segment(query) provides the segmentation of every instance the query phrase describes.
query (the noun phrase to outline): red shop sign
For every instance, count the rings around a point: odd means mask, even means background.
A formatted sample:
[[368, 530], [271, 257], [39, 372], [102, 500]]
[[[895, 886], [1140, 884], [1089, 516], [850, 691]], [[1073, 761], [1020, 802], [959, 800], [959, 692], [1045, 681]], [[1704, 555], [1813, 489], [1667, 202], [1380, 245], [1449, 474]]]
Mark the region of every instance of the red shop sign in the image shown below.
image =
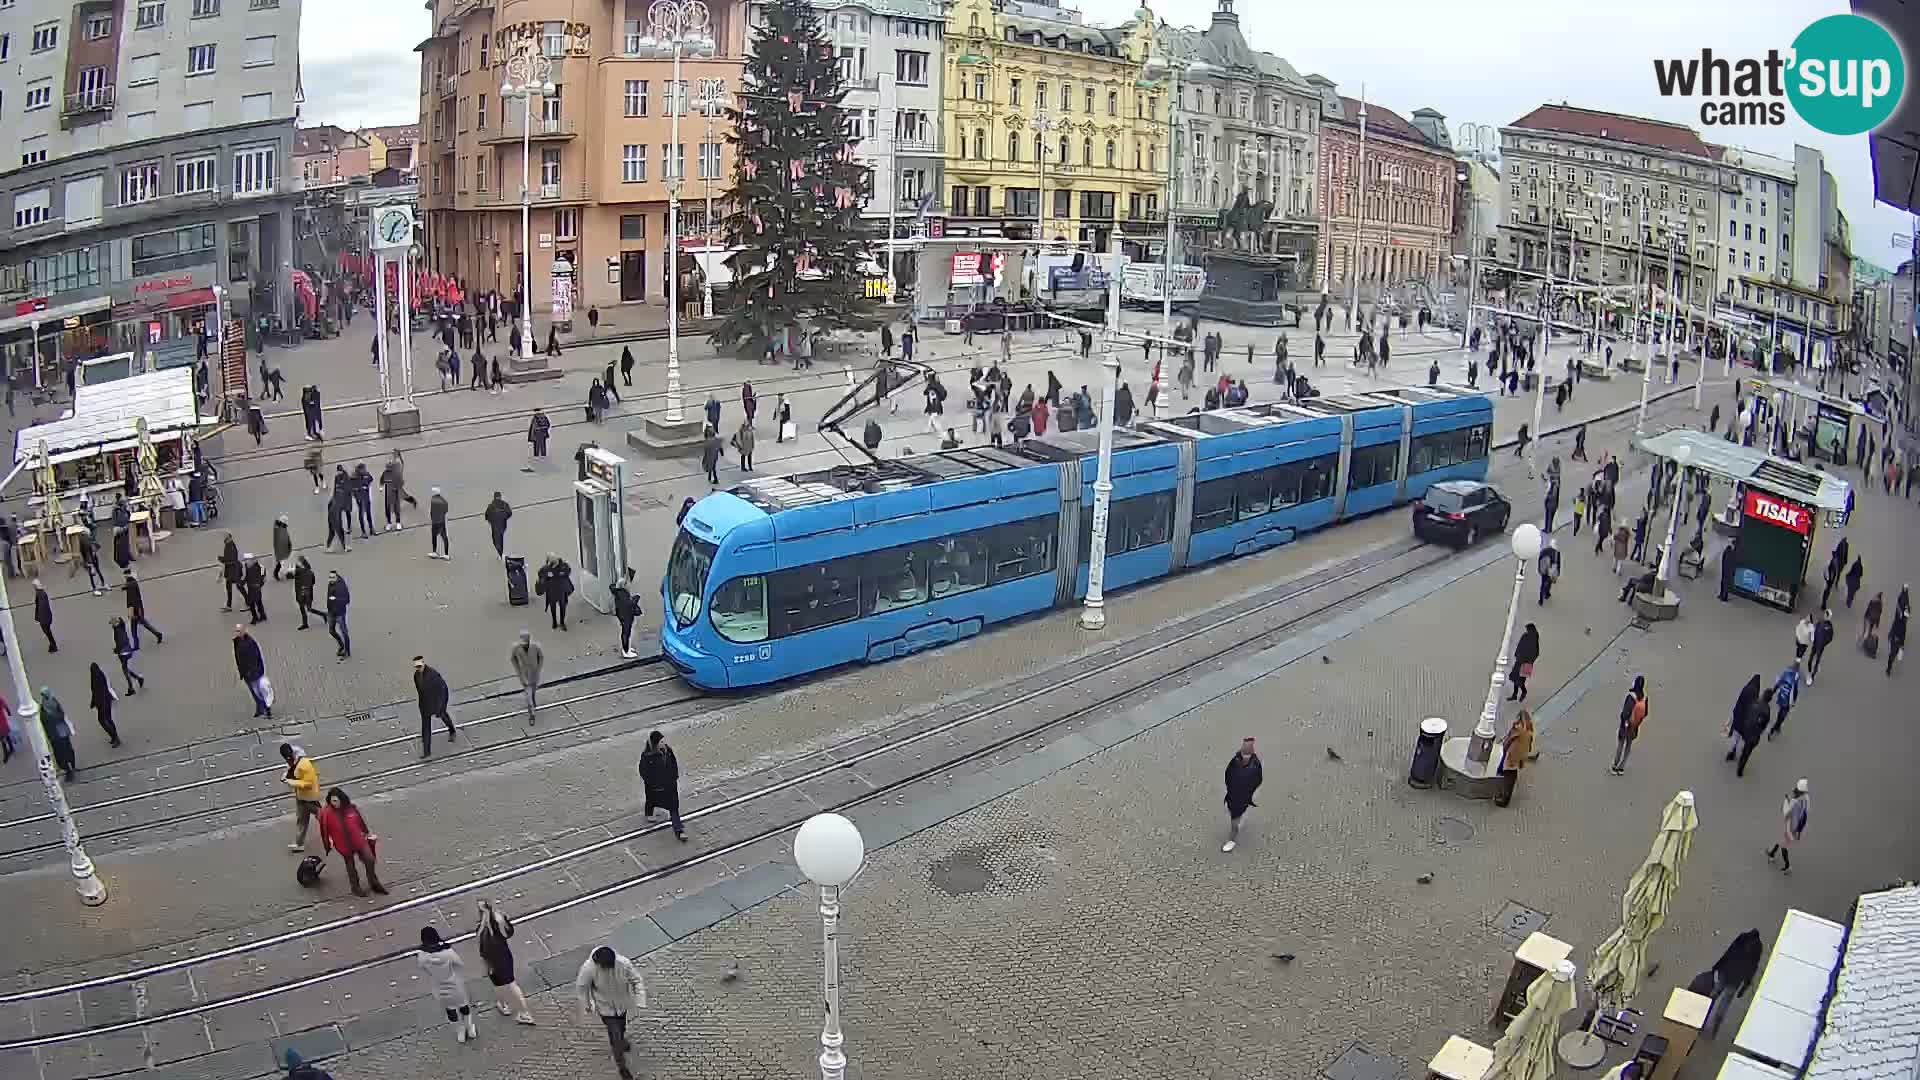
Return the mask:
[[1811, 513], [1807, 507], [1782, 500], [1754, 490], [1749, 490], [1745, 495], [1744, 512], [1745, 516], [1789, 529], [1806, 536], [1811, 530]]

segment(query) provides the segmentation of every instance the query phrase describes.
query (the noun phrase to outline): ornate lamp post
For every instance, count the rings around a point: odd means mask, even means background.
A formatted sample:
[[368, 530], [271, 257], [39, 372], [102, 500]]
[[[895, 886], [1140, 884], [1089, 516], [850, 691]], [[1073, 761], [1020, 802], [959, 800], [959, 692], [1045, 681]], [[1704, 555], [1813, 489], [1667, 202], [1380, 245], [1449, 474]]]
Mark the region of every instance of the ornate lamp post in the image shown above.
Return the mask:
[[715, 44], [709, 34], [710, 12], [703, 0], [656, 0], [647, 9], [648, 34], [639, 41], [641, 53], [671, 56], [672, 72], [669, 87], [670, 145], [664, 166], [669, 198], [667, 268], [669, 313], [668, 346], [667, 423], [680, 423], [683, 419], [678, 323], [679, 319], [679, 201], [685, 162], [680, 155], [679, 122], [688, 105], [688, 96], [682, 91], [681, 66], [683, 52], [712, 53]]
[[[718, 154], [712, 164], [704, 161], [704, 148], [708, 145], [718, 146], [713, 139], [714, 115], [726, 104], [728, 96], [723, 78], [700, 78], [695, 93], [694, 104], [703, 112], [706, 122], [706, 132], [702, 147], [702, 162], [705, 184], [705, 207], [704, 240], [709, 260], [713, 258], [715, 242], [713, 187], [719, 164]], [[713, 298], [710, 272], [702, 272], [702, 318], [713, 318]]]
[[836, 813], [821, 813], [806, 820], [794, 838], [794, 857], [802, 873], [819, 888], [824, 948], [824, 1020], [819, 1061], [822, 1080], [844, 1080], [846, 1065], [840, 1021], [837, 936], [840, 891], [859, 874], [865, 859], [864, 840], [853, 822]]
[[536, 40], [530, 38], [519, 41], [505, 63], [506, 73], [500, 88], [502, 101], [518, 98], [523, 106], [521, 218], [522, 236], [522, 299], [520, 315], [522, 326], [521, 360], [530, 361], [534, 354], [534, 331], [531, 319], [532, 285], [530, 266], [532, 243], [530, 231], [530, 139], [532, 122], [531, 103], [535, 96], [555, 94], [556, 88], [551, 80], [552, 60], [543, 54]]
[[1515, 577], [1503, 634], [1490, 680], [1489, 692], [1480, 717], [1474, 729], [1468, 755], [1471, 760], [1484, 762], [1490, 759], [1492, 745], [1498, 735], [1496, 727], [1501, 686], [1505, 679], [1510, 656], [1511, 642], [1523, 585], [1529, 564], [1540, 555], [1543, 542], [1541, 531], [1530, 522], [1516, 527], [1511, 536], [1512, 549], [1516, 558]]

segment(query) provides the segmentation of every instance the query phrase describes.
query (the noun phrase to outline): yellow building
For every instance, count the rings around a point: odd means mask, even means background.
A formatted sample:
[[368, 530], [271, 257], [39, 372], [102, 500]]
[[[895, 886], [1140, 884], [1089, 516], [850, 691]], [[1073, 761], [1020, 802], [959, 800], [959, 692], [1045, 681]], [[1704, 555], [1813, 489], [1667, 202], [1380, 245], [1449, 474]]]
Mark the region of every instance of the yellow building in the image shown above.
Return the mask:
[[1113, 229], [1120, 229], [1124, 248], [1137, 257], [1164, 232], [1160, 215], [1168, 162], [1164, 123], [1155, 118], [1166, 105], [1160, 90], [1137, 86], [1153, 40], [1153, 15], [1143, 6], [1129, 23], [1108, 29], [1086, 26], [1052, 2], [958, 0], [947, 10], [942, 99], [945, 126], [946, 229], [949, 234], [1077, 240], [1103, 251]]

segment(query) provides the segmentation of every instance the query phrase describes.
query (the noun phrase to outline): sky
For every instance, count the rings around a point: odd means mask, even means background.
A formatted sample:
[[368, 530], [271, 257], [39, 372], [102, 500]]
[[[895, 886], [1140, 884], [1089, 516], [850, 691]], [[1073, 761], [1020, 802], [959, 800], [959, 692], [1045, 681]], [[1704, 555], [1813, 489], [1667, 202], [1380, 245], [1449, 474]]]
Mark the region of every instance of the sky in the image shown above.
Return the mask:
[[[1660, 97], [1653, 79], [1653, 59], [1697, 55], [1704, 46], [1728, 57], [1762, 56], [1770, 48], [1786, 49], [1808, 22], [1849, 8], [1836, 0], [1613, 0], [1605, 4], [1498, 0], [1367, 0], [1363, 5], [1237, 0], [1243, 34], [1252, 46], [1282, 55], [1303, 74], [1320, 73], [1338, 82], [1342, 93], [1382, 104], [1405, 116], [1424, 106], [1441, 111], [1456, 134], [1464, 124], [1503, 126], [1548, 101], [1693, 125], [1705, 139], [1789, 158], [1796, 143], [1819, 148], [1838, 184], [1842, 208], [1852, 225], [1854, 255], [1890, 268], [1904, 257], [1891, 249], [1892, 238], [1910, 229], [1906, 215], [1874, 202], [1866, 136], [1830, 137], [1803, 125], [1789, 108], [1785, 127], [1705, 128], [1699, 123], [1697, 103]], [[417, 0], [307, 0], [301, 47], [306, 104], [302, 122], [358, 127], [417, 120], [418, 57], [411, 49], [430, 31], [430, 16]], [[1162, 0], [1154, 15], [1174, 25], [1206, 26], [1215, 0]], [[1113, 25], [1133, 16], [1133, 0], [1061, 0], [1094, 23]]]

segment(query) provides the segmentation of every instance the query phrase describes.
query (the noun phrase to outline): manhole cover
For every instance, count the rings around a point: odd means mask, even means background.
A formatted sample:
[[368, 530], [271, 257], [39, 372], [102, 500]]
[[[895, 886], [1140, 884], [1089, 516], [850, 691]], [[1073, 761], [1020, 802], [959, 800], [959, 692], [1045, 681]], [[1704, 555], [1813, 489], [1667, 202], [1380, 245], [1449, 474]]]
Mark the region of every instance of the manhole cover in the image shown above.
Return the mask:
[[1039, 884], [1049, 864], [1057, 858], [1048, 844], [1050, 837], [1035, 833], [1007, 833], [990, 841], [961, 847], [935, 861], [929, 871], [929, 884], [952, 898], [989, 892], [1011, 892]]
[[1522, 941], [1530, 934], [1543, 929], [1550, 918], [1548, 914], [1515, 902], [1509, 901], [1495, 918], [1494, 928], [1505, 936]]
[[1469, 821], [1455, 817], [1443, 816], [1435, 819], [1430, 827], [1430, 837], [1435, 844], [1443, 845], [1464, 843], [1475, 837], [1475, 829]]
[[985, 892], [993, 882], [994, 874], [988, 866], [989, 853], [984, 846], [969, 846], [936, 861], [929, 875], [934, 887], [954, 897]]

